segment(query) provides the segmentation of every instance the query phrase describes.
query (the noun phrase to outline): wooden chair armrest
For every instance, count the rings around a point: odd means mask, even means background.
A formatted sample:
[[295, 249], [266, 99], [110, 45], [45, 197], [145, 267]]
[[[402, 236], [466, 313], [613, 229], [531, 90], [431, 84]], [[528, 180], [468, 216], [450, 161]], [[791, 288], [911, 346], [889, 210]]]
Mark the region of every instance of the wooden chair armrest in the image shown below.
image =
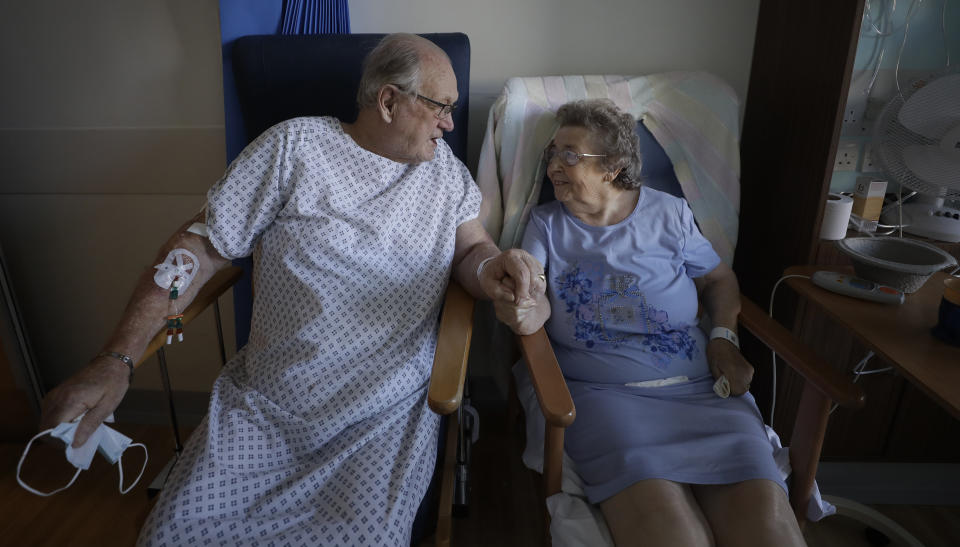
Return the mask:
[[541, 328], [533, 334], [517, 337], [521, 352], [527, 365], [540, 407], [547, 423], [551, 425], [564, 428], [572, 424], [576, 416], [576, 410], [545, 330]]
[[436, 414], [447, 415], [456, 411], [461, 402], [472, 333], [474, 300], [459, 284], [451, 280], [447, 288], [444, 305], [442, 310], [437, 344], [428, 393], [428, 405]]
[[861, 388], [846, 378], [809, 348], [794, 337], [792, 333], [770, 317], [750, 299], [741, 294], [741, 312], [739, 318], [740, 324], [756, 336], [762, 342], [784, 359], [784, 361], [827, 397], [841, 406], [850, 407], [862, 407], [865, 402], [865, 396]]
[[[238, 281], [243, 273], [243, 268], [231, 266], [218, 272], [204, 284], [190, 305], [184, 310], [183, 324], [187, 325], [191, 321]], [[166, 343], [166, 327], [162, 327], [148, 345], [145, 352], [137, 364], [141, 364], [150, 357]]]

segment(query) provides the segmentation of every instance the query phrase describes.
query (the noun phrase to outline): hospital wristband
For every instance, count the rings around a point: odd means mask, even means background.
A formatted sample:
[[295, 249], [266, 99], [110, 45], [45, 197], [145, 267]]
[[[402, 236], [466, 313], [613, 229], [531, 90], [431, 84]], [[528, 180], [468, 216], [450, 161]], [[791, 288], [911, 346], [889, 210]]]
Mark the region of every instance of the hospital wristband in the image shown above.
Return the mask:
[[487, 263], [495, 258], [496, 257], [488, 257], [480, 262], [477, 269], [477, 279], [480, 280], [482, 272]]
[[710, 332], [709, 339], [712, 340], [718, 338], [724, 339], [730, 342], [739, 349], [740, 348], [738, 336], [730, 329], [723, 327], [714, 327]]
[[129, 367], [129, 381], [133, 382], [132, 381], [134, 370], [135, 364], [132, 358], [129, 356], [121, 353], [109, 351], [103, 351], [98, 354], [97, 357], [109, 357], [114, 358], [119, 360], [125, 364]]

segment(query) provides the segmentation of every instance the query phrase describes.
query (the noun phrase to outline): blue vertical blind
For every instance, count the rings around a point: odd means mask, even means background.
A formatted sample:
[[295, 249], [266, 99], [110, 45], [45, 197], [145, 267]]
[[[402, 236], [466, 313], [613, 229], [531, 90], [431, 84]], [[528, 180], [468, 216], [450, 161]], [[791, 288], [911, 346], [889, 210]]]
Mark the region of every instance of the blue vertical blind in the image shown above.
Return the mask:
[[350, 33], [349, 13], [348, 0], [285, 0], [281, 34], [317, 34]]

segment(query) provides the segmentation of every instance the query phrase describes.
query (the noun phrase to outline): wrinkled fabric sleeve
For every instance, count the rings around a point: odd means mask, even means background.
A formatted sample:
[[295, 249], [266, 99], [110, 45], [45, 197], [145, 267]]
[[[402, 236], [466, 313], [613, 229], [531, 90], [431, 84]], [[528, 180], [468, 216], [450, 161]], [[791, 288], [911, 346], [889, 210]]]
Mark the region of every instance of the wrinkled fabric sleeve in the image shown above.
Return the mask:
[[267, 130], [244, 149], [228, 168], [224, 175], [207, 193], [207, 224], [211, 243], [224, 258], [233, 259], [250, 256], [260, 236], [273, 222], [289, 196], [290, 158], [294, 148], [291, 124], [285, 122]]
[[685, 200], [678, 200], [679, 216], [680, 227], [682, 232], [682, 254], [687, 274], [692, 278], [702, 277], [717, 267], [721, 260], [709, 241], [704, 237], [695, 223], [693, 213]]

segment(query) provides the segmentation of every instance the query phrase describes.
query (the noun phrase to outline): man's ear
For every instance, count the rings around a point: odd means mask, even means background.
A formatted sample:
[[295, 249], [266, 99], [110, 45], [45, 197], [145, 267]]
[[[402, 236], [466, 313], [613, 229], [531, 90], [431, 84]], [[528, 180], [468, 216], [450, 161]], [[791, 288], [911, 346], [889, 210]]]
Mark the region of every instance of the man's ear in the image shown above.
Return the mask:
[[395, 115], [402, 94], [395, 86], [388, 84], [380, 88], [377, 100], [377, 106], [381, 117], [385, 123], [391, 123]]

